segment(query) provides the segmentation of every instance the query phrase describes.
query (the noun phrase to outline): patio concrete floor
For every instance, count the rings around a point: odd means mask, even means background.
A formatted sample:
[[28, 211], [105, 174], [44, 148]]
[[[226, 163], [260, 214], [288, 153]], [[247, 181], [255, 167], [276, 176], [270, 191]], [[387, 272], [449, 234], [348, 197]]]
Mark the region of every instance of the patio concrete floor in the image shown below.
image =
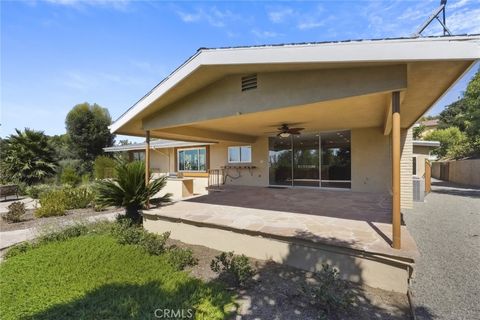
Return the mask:
[[218, 227], [251, 234], [281, 238], [294, 238], [311, 242], [350, 248], [366, 252], [404, 258], [413, 262], [418, 253], [415, 242], [402, 222], [402, 250], [391, 249], [391, 198], [389, 194], [359, 193], [348, 191], [331, 191], [312, 189], [286, 189], [238, 186], [224, 186], [223, 191], [212, 192], [208, 195], [197, 196], [162, 207], [148, 210], [146, 214], [155, 215], [171, 220], [201, 225]]

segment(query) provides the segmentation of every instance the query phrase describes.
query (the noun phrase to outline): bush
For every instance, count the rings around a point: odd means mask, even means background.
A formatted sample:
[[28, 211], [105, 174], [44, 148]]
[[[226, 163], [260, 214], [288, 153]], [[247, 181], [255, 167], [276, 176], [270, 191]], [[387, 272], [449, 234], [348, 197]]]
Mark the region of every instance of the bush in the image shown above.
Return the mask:
[[40, 208], [36, 210], [35, 215], [38, 217], [44, 217], [64, 215], [66, 210], [87, 208], [92, 205], [93, 201], [95, 198], [95, 194], [92, 189], [87, 186], [83, 186], [75, 188], [66, 185], [65, 187], [42, 193], [40, 197]]
[[330, 267], [327, 263], [322, 265], [322, 270], [316, 274], [319, 284], [316, 286], [304, 288], [305, 293], [318, 302], [320, 307], [328, 316], [334, 311], [345, 311], [353, 304], [355, 295], [353, 291], [350, 289], [347, 281], [340, 279], [339, 273], [338, 269]]
[[26, 212], [24, 203], [17, 201], [12, 203], [8, 206], [8, 212], [4, 215], [1, 217], [5, 220], [13, 223], [22, 221], [21, 220], [21, 216], [25, 214]]
[[18, 244], [14, 245], [8, 249], [4, 256], [5, 260], [10, 258], [26, 252], [38, 246], [36, 243], [27, 242], [23, 242]]
[[245, 255], [235, 256], [233, 252], [223, 252], [214, 258], [211, 262], [210, 266], [213, 271], [228, 279], [230, 279], [237, 285], [244, 286], [249, 279], [254, 275], [254, 271], [250, 264], [248, 259]]
[[67, 208], [67, 204], [69, 201], [65, 192], [61, 189], [57, 190], [53, 190], [46, 192], [41, 195], [39, 200], [41, 207], [35, 211], [35, 217], [44, 217], [59, 216], [64, 215]]
[[72, 225], [60, 230], [47, 232], [39, 237], [38, 242], [39, 244], [52, 242], [57, 241], [64, 241], [73, 238], [88, 234], [92, 228], [84, 224], [78, 223], [73, 225]]
[[69, 185], [73, 187], [77, 186], [81, 181], [81, 177], [77, 174], [75, 169], [70, 166], [66, 166], [68, 167], [63, 168], [60, 178], [60, 182], [63, 184]]
[[65, 194], [66, 198], [66, 209], [79, 209], [86, 208], [92, 205], [92, 203], [95, 198], [95, 194], [92, 189], [87, 186], [83, 186], [75, 188], [67, 187], [62, 189]]
[[160, 235], [148, 232], [141, 227], [133, 223], [130, 219], [120, 218], [113, 230], [112, 234], [116, 237], [118, 243], [122, 244], [126, 244], [135, 245], [140, 247], [150, 254], [155, 255], [160, 255], [166, 251], [166, 241], [168, 240], [170, 233], [167, 232]]
[[173, 246], [169, 248], [166, 253], [167, 255], [167, 259], [168, 263], [178, 270], [182, 270], [189, 266], [193, 266], [198, 264], [198, 259], [193, 256], [193, 250], [181, 248]]
[[108, 178], [113, 178], [115, 175], [115, 161], [113, 158], [105, 156], [99, 156], [95, 159], [93, 167], [95, 180], [96, 179], [100, 180]]
[[45, 184], [40, 184], [36, 185], [33, 185], [26, 187], [26, 194], [30, 197], [34, 199], [39, 199], [42, 193], [44, 193], [50, 190], [55, 187]]

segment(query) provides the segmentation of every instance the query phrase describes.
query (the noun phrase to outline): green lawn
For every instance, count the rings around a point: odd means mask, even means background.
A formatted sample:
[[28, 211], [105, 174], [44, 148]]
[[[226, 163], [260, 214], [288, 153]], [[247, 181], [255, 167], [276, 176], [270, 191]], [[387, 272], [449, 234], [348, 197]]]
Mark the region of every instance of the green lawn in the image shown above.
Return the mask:
[[190, 276], [185, 272], [177, 271], [165, 261], [165, 257], [151, 255], [132, 245], [120, 245], [110, 235], [86, 235], [64, 241], [52, 242], [10, 258], [0, 265], [0, 319], [154, 319], [154, 309], [195, 309], [195, 319], [223, 319], [226, 314], [223, 310], [233, 301], [231, 295], [218, 286], [207, 284]]

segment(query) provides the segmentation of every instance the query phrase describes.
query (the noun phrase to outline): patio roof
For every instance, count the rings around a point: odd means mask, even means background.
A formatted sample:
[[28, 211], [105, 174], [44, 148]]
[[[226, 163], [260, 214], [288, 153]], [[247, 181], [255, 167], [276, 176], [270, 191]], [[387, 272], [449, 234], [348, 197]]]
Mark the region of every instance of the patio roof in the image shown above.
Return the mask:
[[[180, 147], [188, 147], [206, 145], [210, 145], [213, 143], [207, 142], [195, 142], [179, 141], [159, 139], [157, 140], [152, 140], [150, 143], [150, 149], [160, 149]], [[104, 152], [119, 152], [140, 150], [145, 151], [147, 143], [133, 143], [125, 145], [120, 145], [109, 147], [103, 148]]]
[[[411, 96], [406, 99], [407, 104], [415, 104], [415, 110], [411, 115], [402, 118], [402, 127], [408, 127], [416, 121], [420, 115], [433, 105], [480, 56], [480, 35], [463, 36], [423, 38], [410, 38], [333, 42], [290, 44], [209, 49], [201, 49], [148, 93], [111, 125], [112, 132], [134, 135], [144, 135], [144, 119], [200, 89], [228, 75], [254, 72], [274, 72], [353, 67], [389, 66], [397, 64], [418, 63], [409, 70], [409, 91], [411, 85], [419, 92], [411, 92]], [[420, 83], [429, 83], [429, 93], [425, 95], [424, 86]], [[420, 82], [416, 81], [419, 76], [428, 74], [432, 77], [423, 77]]]

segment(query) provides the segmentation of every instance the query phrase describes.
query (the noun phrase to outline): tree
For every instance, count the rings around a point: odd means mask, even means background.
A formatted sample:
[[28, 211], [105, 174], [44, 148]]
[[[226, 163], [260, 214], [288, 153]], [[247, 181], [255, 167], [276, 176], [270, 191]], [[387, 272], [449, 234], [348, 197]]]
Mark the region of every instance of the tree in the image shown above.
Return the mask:
[[469, 156], [480, 156], [480, 69], [470, 81], [465, 91], [460, 99], [447, 106], [440, 114], [440, 128], [456, 127], [466, 135], [467, 142], [469, 149]]
[[[167, 181], [165, 176], [155, 179], [151, 179], [147, 186], [145, 183], [145, 166], [144, 162], [136, 161], [130, 163], [119, 161], [116, 166], [116, 178], [109, 180], [102, 180], [96, 183], [97, 196], [96, 203], [100, 205], [109, 206], [125, 207], [126, 211], [126, 216], [131, 219], [134, 223], [141, 223], [142, 219], [139, 210], [146, 206], [149, 200], [165, 186]], [[153, 202], [158, 203], [171, 202], [171, 194], [167, 193], [163, 197], [157, 198]]]
[[56, 173], [57, 162], [54, 148], [50, 143], [48, 137], [41, 131], [37, 131], [26, 128], [23, 132], [16, 128], [16, 134], [12, 134], [3, 141], [1, 153], [1, 169], [2, 175], [6, 180], [22, 182], [29, 184], [33, 184], [41, 182], [45, 179], [52, 176]]
[[425, 130], [426, 129], [425, 125], [420, 124], [420, 125], [414, 127], [413, 130], [413, 137], [416, 141], [417, 140], [422, 138], [422, 134]]
[[72, 148], [80, 159], [86, 162], [90, 168], [93, 160], [99, 155], [103, 154], [103, 148], [113, 145], [115, 136], [110, 131], [108, 127], [111, 123], [111, 118], [107, 109], [95, 104], [84, 103], [76, 105], [68, 114], [65, 121], [66, 125], [67, 133], [71, 141]]
[[468, 142], [466, 135], [462, 132], [456, 127], [450, 127], [445, 129], [438, 129], [431, 132], [425, 136], [425, 140], [436, 141], [440, 141], [440, 147], [436, 148], [433, 152], [440, 157], [459, 158], [464, 157], [470, 153]]

